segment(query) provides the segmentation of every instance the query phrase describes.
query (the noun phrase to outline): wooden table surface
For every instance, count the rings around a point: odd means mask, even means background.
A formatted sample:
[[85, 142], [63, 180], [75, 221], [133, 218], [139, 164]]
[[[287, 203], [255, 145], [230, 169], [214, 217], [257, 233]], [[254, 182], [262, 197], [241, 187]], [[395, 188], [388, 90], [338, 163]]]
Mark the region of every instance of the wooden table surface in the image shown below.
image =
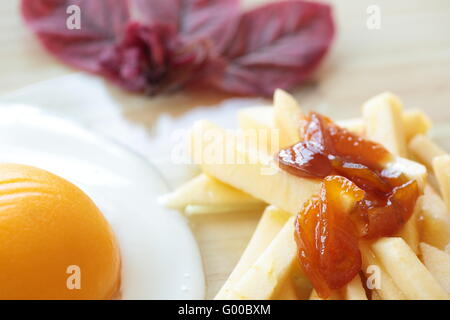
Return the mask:
[[[368, 98], [378, 93], [388, 90], [400, 96], [406, 107], [418, 107], [424, 109], [435, 122], [437, 141], [450, 151], [450, 139], [447, 139], [450, 128], [450, 0], [406, 0], [402, 1], [376, 0], [336, 0], [331, 2], [334, 6], [338, 34], [335, 44], [326, 61], [310, 82], [294, 92], [305, 109], [315, 109], [340, 119], [359, 115], [361, 104]], [[74, 72], [43, 52], [38, 44], [22, 23], [18, 11], [18, 0], [0, 1], [0, 95], [30, 84], [69, 73]], [[192, 223], [203, 257], [208, 286], [207, 297], [212, 297], [226, 278], [245, 247], [258, 219], [258, 214], [248, 214], [197, 218]], [[170, 96], [147, 98], [136, 96], [111, 87], [110, 94], [123, 105], [123, 115], [131, 121], [151, 127], [161, 114], [166, 113], [177, 116], [198, 105], [213, 105], [230, 96], [214, 93], [180, 93]], [[378, 5], [381, 11], [381, 29], [372, 31], [365, 25], [368, 17], [366, 10], [372, 4]], [[245, 6], [251, 6], [268, 0], [245, 0]]]

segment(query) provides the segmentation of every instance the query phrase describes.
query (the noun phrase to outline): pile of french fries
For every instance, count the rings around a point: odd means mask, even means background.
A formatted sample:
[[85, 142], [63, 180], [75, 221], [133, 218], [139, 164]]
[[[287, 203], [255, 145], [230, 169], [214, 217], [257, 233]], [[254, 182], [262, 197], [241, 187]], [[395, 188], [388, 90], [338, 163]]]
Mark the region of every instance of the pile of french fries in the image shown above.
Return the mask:
[[[215, 298], [220, 299], [320, 299], [298, 264], [296, 244], [294, 238], [294, 220], [304, 203], [317, 193], [321, 185], [320, 181], [296, 177], [276, 168], [274, 154], [280, 149], [294, 144], [302, 139], [300, 129], [303, 111], [294, 98], [282, 90], [275, 92], [273, 107], [257, 107], [242, 109], [238, 115], [240, 131], [231, 133], [207, 121], [200, 121], [193, 126], [190, 149], [193, 158], [201, 166], [203, 173], [165, 198], [166, 206], [184, 211], [188, 215], [220, 213], [265, 209], [254, 233], [240, 260]], [[366, 138], [383, 144], [396, 158], [389, 166], [416, 180], [423, 192], [417, 203], [413, 216], [396, 236], [383, 238], [372, 241], [364, 240], [360, 242], [363, 264], [360, 274], [343, 288], [334, 292], [329, 299], [359, 300], [426, 299], [449, 299], [450, 288], [450, 156], [426, 136], [432, 124], [421, 110], [404, 110], [400, 99], [389, 93], [382, 93], [363, 104], [363, 118], [337, 122], [341, 126]], [[262, 142], [242, 144], [247, 130], [277, 132], [276, 140], [267, 138]], [[224, 139], [209, 139], [204, 137], [212, 133]], [[224, 156], [237, 161], [222, 162], [218, 157]], [[220, 152], [209, 152], [205, 161], [205, 150], [212, 150], [216, 147]], [[272, 169], [269, 175], [263, 173]]]

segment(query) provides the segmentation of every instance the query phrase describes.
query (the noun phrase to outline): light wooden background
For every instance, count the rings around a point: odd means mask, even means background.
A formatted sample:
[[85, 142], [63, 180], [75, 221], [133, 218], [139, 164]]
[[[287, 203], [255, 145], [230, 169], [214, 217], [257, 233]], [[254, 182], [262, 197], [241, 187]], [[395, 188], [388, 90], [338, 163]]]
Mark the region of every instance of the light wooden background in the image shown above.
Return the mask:
[[[337, 118], [353, 117], [359, 115], [360, 105], [368, 98], [387, 89], [401, 97], [407, 107], [420, 107], [427, 111], [436, 124], [436, 136], [441, 144], [450, 151], [450, 102], [450, 0], [335, 0], [330, 2], [334, 5], [338, 34], [334, 47], [327, 59], [313, 79], [295, 93], [305, 108], [314, 108]], [[0, 1], [0, 94], [43, 80], [73, 72], [44, 53], [28, 31], [24, 28], [18, 13], [18, 0]], [[212, 297], [226, 278], [236, 262], [250, 237], [258, 218], [257, 214], [215, 217], [204, 217], [191, 222], [199, 244], [204, 261], [208, 287], [207, 297]], [[129, 94], [115, 88], [110, 88], [111, 93], [123, 106], [123, 115], [132, 121], [151, 127], [160, 114], [167, 113], [176, 116], [197, 105], [214, 105], [229, 96], [211, 92], [201, 94], [181, 93], [169, 97], [145, 98]], [[377, 4], [381, 10], [381, 30], [369, 30], [366, 26], [368, 5]], [[251, 6], [268, 0], [245, 0], [245, 6]]]

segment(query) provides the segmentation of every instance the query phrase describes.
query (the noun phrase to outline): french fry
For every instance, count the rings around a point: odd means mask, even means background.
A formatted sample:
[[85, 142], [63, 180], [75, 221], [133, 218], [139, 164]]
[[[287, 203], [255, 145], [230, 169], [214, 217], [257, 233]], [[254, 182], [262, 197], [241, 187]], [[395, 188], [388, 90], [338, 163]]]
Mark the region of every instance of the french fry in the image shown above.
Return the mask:
[[418, 109], [410, 109], [403, 112], [403, 124], [405, 135], [406, 141], [410, 141], [414, 136], [419, 135], [423, 135], [427, 134], [430, 129], [432, 125], [431, 121], [427, 115], [422, 111]]
[[[406, 141], [410, 141], [414, 136], [419, 135], [423, 135], [427, 133], [431, 127], [431, 122], [430, 120], [423, 111], [416, 109], [412, 109], [403, 111], [402, 119], [405, 137]], [[360, 135], [364, 135], [365, 131], [365, 126], [364, 122], [362, 118], [352, 118], [354, 119], [349, 119], [338, 121], [337, 120], [337, 124], [347, 129], [352, 132]]]
[[445, 155], [446, 153], [445, 151], [427, 137], [420, 134], [413, 137], [409, 143], [409, 150], [414, 157], [419, 161], [424, 164], [429, 168], [432, 168], [432, 162], [434, 158], [438, 156]]
[[434, 158], [432, 163], [434, 170], [443, 199], [446, 204], [448, 210], [450, 210], [450, 155], [443, 155]]
[[288, 273], [283, 283], [278, 286], [277, 290], [273, 293], [272, 299], [277, 300], [308, 300], [310, 296], [313, 289], [312, 285], [309, 280], [304, 274], [298, 262], [298, 259], [296, 259]]
[[274, 300], [300, 300], [297, 296], [295, 285], [291, 278], [288, 276], [287, 278], [277, 291], [278, 292], [275, 292], [272, 298]]
[[238, 112], [238, 118], [239, 128], [243, 130], [253, 130], [260, 133], [266, 130], [267, 139], [266, 143], [263, 148], [268, 154], [273, 154], [281, 149], [280, 146], [280, 132], [277, 130], [274, 119], [274, 108], [270, 106], [259, 106], [255, 107], [251, 107], [242, 109]]
[[293, 266], [289, 273], [289, 277], [294, 285], [295, 291], [296, 291], [296, 295], [299, 300], [307, 300], [310, 295], [313, 288], [311, 283], [307, 277], [305, 277], [298, 260], [297, 258], [297, 261]]
[[[236, 188], [245, 192], [262, 201], [269, 201], [269, 203], [281, 209], [294, 215], [298, 213], [302, 207], [304, 202], [308, 200], [319, 191], [321, 183], [314, 180], [304, 178], [300, 178], [278, 169], [272, 156], [266, 156], [240, 145], [235, 137], [225, 138], [225, 131], [206, 121], [195, 123], [193, 130], [193, 148], [199, 148], [192, 152], [197, 155], [200, 164], [204, 172]], [[212, 130], [217, 135], [224, 137], [213, 141], [205, 139], [206, 133]], [[207, 156], [203, 156], [202, 153], [205, 149], [210, 151], [215, 149], [219, 150], [216, 152], [212, 152]], [[235, 160], [234, 162], [224, 163], [224, 158], [230, 158]], [[241, 163], [237, 163], [239, 159]]]
[[291, 217], [266, 249], [251, 267], [231, 289], [225, 299], [262, 300], [271, 299], [274, 293], [284, 282], [296, 260], [297, 247], [294, 238], [294, 221], [295, 217]]
[[417, 200], [414, 210], [411, 216], [397, 236], [403, 238], [413, 251], [417, 254], [419, 253], [419, 244], [420, 240], [419, 229], [419, 219], [422, 207], [421, 202], [421, 196]]
[[337, 125], [346, 129], [353, 133], [357, 134], [358, 135], [363, 136], [365, 132], [365, 126], [364, 122], [362, 118], [352, 118], [354, 119], [349, 119], [337, 121]]
[[[405, 300], [406, 298], [402, 292], [394, 282], [392, 278], [386, 271], [386, 270], [379, 260], [375, 255], [371, 249], [369, 244], [365, 242], [360, 242], [360, 249], [362, 257], [362, 270], [365, 274], [369, 282], [371, 281], [371, 277], [379, 277], [379, 287], [370, 288], [372, 293], [372, 298], [374, 294], [379, 296], [381, 300]], [[373, 273], [378, 272], [378, 275]], [[377, 279], [374, 279], [375, 282]], [[375, 285], [376, 283], [371, 284]]]
[[172, 193], [165, 195], [162, 201], [165, 206], [176, 209], [183, 209], [187, 206], [191, 205], [209, 207], [217, 207], [219, 211], [221, 207], [230, 206], [234, 209], [240, 206], [249, 208], [256, 207], [261, 207], [264, 203], [239, 190], [236, 189], [214, 178], [208, 176], [204, 174], [200, 174], [177, 189]]
[[450, 255], [443, 251], [436, 248], [425, 243], [421, 243], [420, 247], [422, 254], [422, 259], [425, 265], [434, 277], [444, 289], [448, 293], [450, 293]]
[[220, 300], [225, 298], [229, 293], [229, 291], [242, 276], [244, 274], [248, 271], [251, 266], [268, 246], [287, 221], [290, 216], [290, 214], [272, 206], [267, 207], [262, 216], [252, 237], [247, 246], [239, 261], [225, 283], [216, 296], [215, 299]]
[[279, 130], [280, 146], [279, 144], [280, 149], [293, 145], [301, 140], [300, 136], [301, 118], [303, 113], [295, 98], [286, 92], [280, 89], [276, 89], [274, 96], [274, 117], [275, 127]]
[[303, 273], [297, 259], [297, 261], [292, 265], [291, 269], [288, 273], [288, 275], [284, 281], [274, 293], [272, 299], [277, 300], [307, 300], [311, 293], [312, 289], [312, 285]]
[[262, 211], [266, 206], [263, 202], [259, 205], [252, 204], [248, 205], [241, 204], [243, 205], [187, 205], [184, 210], [184, 213], [188, 216], [202, 215], [209, 214], [225, 214], [236, 213], [255, 212]]
[[438, 194], [429, 186], [425, 186], [424, 195], [420, 197], [421, 211], [422, 218], [420, 223], [421, 235], [421, 240], [439, 249], [444, 250], [450, 243], [450, 215], [445, 204]]
[[274, 108], [270, 106], [256, 106], [252, 107], [244, 108], [238, 111], [238, 120], [239, 128], [244, 129], [276, 129], [274, 118]]
[[348, 300], [367, 300], [367, 296], [364, 288], [361, 281], [361, 277], [359, 275], [355, 276], [353, 280], [346, 285], [345, 290], [345, 299]]
[[372, 245], [372, 249], [394, 281], [407, 298], [413, 300], [437, 300], [448, 299], [448, 295], [422, 263], [403, 239], [396, 237], [390, 238], [382, 238], [378, 240]]
[[[403, 156], [407, 155], [405, 134], [403, 126], [403, 106], [397, 97], [389, 93], [383, 93], [371, 99], [364, 104], [363, 109], [364, 120], [366, 125], [366, 134], [368, 138], [385, 146], [389, 151], [395, 155]], [[400, 234], [412, 248], [414, 252], [418, 252], [419, 235], [417, 225], [417, 213], [410, 218], [401, 231]], [[419, 180], [419, 186], [423, 189], [425, 183], [425, 179]], [[423, 167], [423, 176], [426, 177], [426, 169]]]
[[405, 133], [403, 127], [403, 120], [402, 116], [403, 108], [401, 103], [397, 97], [389, 93], [383, 93], [371, 99], [364, 104], [363, 109], [363, 115], [366, 128], [366, 134], [368, 138], [385, 146], [392, 154], [404, 157], [407, 156]]

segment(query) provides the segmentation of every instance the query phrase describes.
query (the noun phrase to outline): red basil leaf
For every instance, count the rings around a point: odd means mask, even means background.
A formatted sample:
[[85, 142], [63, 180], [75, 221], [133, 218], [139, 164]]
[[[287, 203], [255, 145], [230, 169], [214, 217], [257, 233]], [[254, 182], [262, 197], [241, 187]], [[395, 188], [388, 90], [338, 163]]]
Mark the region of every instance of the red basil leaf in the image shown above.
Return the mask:
[[[127, 2], [122, 0], [22, 0], [22, 13], [26, 22], [35, 33], [48, 51], [63, 61], [71, 65], [84, 70], [97, 73], [101, 71], [98, 62], [98, 58], [105, 49], [111, 47], [124, 29], [129, 18]], [[66, 26], [69, 15], [66, 11], [70, 5], [77, 5], [81, 10], [81, 29], [70, 29]]]
[[[162, 23], [173, 26], [174, 30], [178, 30], [178, 24], [180, 9], [181, 2], [185, 0], [182, 0], [137, 0], [128, 0], [130, 4], [130, 10], [133, 20], [137, 21], [143, 24], [157, 24]], [[113, 10], [111, 7], [109, 10]]]
[[236, 31], [240, 14], [239, 7], [239, 0], [185, 0], [182, 13], [180, 23], [180, 31], [184, 39], [192, 42], [202, 40], [207, 40], [212, 48], [216, 50], [215, 54], [220, 54], [227, 48]]
[[288, 89], [303, 82], [316, 68], [331, 45], [334, 34], [334, 26], [330, 7], [324, 4], [302, 1], [285, 1], [273, 3], [257, 8], [242, 15], [238, 30], [231, 45], [228, 49], [222, 62], [224, 70], [220, 75], [216, 70], [211, 71], [207, 81], [224, 90], [241, 94], [264, 94], [271, 95], [276, 88]]
[[165, 25], [158, 25], [148, 26], [135, 22], [128, 25], [124, 33], [123, 39], [116, 45], [105, 49], [97, 59], [101, 69], [101, 73], [112, 81], [126, 89], [133, 91], [147, 91], [150, 95], [153, 86], [159, 86], [168, 71], [169, 51], [175, 30]]
[[[105, 76], [126, 89], [151, 94], [181, 86], [199, 76], [199, 71], [212, 54], [217, 55], [224, 51], [234, 33], [239, 14], [239, 0], [166, 0], [162, 1], [136, 0], [22, 0], [22, 12], [27, 23], [37, 35], [47, 50], [63, 61], [78, 68]], [[81, 12], [81, 29], [68, 29], [66, 25], [69, 15], [66, 11], [70, 5], [77, 5]]]
[[[139, 23], [134, 23], [127, 29], [123, 40], [102, 56], [103, 74], [125, 88], [150, 94], [174, 90], [188, 83], [193, 83], [202, 75], [202, 71], [212, 58], [224, 51], [234, 33], [239, 14], [238, 0], [169, 0], [165, 2], [158, 2], [139, 0], [134, 2], [130, 10], [133, 17], [137, 14]], [[150, 19], [152, 23], [147, 23], [144, 17]], [[170, 14], [177, 11], [176, 16]]]
[[[27, 23], [36, 34], [47, 50], [63, 61], [78, 68], [105, 76], [126, 89], [148, 93], [155, 93], [198, 82], [212, 85], [231, 92], [246, 94], [271, 94], [276, 87], [288, 88], [306, 79], [319, 63], [330, 45], [334, 30], [329, 6], [300, 1], [287, 1], [270, 4], [239, 16], [239, 0], [41, 0], [22, 0], [22, 12]], [[69, 15], [66, 11], [69, 5], [77, 5], [81, 10], [81, 29], [70, 30], [66, 25]]]
[[183, 38], [185, 42], [208, 41], [220, 53], [224, 51], [235, 32], [240, 13], [239, 8], [239, 4], [240, 0], [166, 0], [160, 1], [138, 0], [134, 0], [132, 12], [135, 17], [142, 23], [151, 24], [156, 22], [169, 24], [174, 26], [178, 32], [179, 36]]
[[124, 38], [119, 44], [103, 52], [100, 61], [102, 70], [101, 74], [105, 76], [117, 84], [129, 90], [140, 92], [150, 95], [156, 94], [162, 91], [172, 91], [178, 89], [194, 78], [208, 61], [209, 57], [209, 48], [198, 44], [193, 46], [187, 45], [177, 36], [173, 28], [163, 24], [146, 25], [136, 22], [132, 22], [127, 27]]

